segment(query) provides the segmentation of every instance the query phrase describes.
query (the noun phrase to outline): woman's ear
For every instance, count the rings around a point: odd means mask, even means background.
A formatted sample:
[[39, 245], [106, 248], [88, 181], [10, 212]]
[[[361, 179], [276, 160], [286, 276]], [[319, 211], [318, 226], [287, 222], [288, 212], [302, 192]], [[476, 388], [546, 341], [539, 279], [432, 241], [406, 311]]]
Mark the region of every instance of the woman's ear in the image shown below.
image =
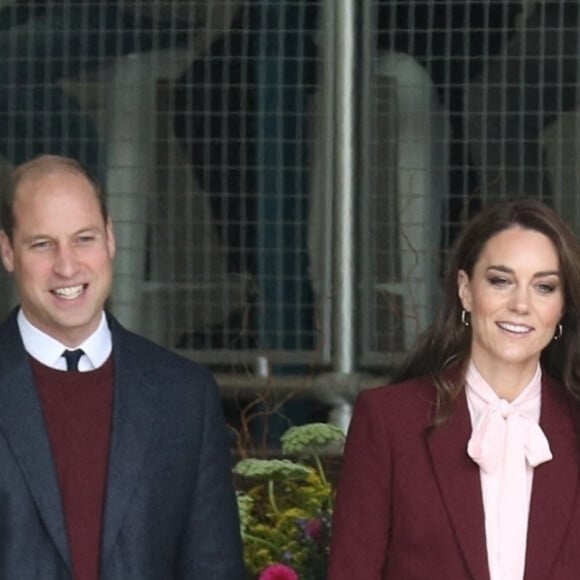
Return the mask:
[[457, 277], [458, 295], [463, 307], [466, 311], [471, 312], [472, 304], [471, 293], [470, 289], [469, 278], [467, 274], [464, 270], [459, 270]]

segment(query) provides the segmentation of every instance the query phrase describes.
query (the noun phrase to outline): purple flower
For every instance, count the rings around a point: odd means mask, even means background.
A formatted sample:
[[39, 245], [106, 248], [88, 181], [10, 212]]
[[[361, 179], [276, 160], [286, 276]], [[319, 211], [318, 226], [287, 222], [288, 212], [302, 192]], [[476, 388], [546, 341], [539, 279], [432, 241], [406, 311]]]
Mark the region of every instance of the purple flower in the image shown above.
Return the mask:
[[323, 533], [324, 525], [323, 521], [319, 518], [314, 518], [306, 521], [305, 532], [306, 536], [311, 538], [316, 541], [318, 541]]

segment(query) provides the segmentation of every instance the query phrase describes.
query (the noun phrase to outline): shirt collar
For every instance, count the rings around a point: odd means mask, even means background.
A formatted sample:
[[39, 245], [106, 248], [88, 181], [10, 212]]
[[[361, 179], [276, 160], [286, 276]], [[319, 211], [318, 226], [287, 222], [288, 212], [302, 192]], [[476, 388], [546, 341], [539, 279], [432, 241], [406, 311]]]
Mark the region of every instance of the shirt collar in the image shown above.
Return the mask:
[[502, 400], [480, 374], [473, 361], [470, 361], [466, 377], [466, 394], [469, 410], [474, 424], [488, 406], [496, 406], [501, 404], [505, 407], [525, 407], [529, 416], [537, 423], [539, 422], [541, 405], [542, 371], [539, 362], [534, 375], [528, 384], [511, 403]]
[[[20, 308], [16, 319], [26, 352], [31, 356], [43, 364], [57, 370], [66, 370], [66, 363], [61, 353], [68, 347], [31, 324]], [[104, 312], [103, 312], [99, 325], [93, 334], [74, 348], [80, 348], [85, 352], [79, 362], [79, 371], [86, 371], [98, 368], [104, 364], [111, 354], [112, 348], [112, 336]]]

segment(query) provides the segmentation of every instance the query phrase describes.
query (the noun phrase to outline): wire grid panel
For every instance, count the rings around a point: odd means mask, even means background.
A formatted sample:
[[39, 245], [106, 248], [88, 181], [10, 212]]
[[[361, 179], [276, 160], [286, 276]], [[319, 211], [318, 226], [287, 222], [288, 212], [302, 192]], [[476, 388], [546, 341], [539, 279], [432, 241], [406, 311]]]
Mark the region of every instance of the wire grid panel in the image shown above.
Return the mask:
[[[173, 84], [168, 99], [169, 111], [177, 111], [173, 120], [175, 134], [190, 167], [189, 186], [197, 191], [200, 205], [195, 212], [192, 198], [159, 206], [155, 220], [158, 239], [153, 247], [167, 247], [177, 262], [168, 272], [166, 260], [153, 260], [156, 280], [172, 279], [175, 294], [168, 324], [170, 335], [167, 339], [177, 348], [198, 351], [201, 361], [207, 351], [236, 351], [241, 358], [255, 359], [257, 350], [267, 351], [281, 362], [313, 362], [319, 340], [308, 252], [308, 220], [313, 136], [310, 130], [313, 98], [317, 84], [318, 53], [314, 41], [317, 7], [313, 2], [274, 2], [262, 0], [245, 3], [234, 16], [228, 32], [215, 39], [204, 53], [187, 67]], [[170, 163], [162, 170], [171, 183], [178, 177]]]
[[377, 58], [372, 89], [370, 136], [369, 199], [366, 205], [369, 214], [363, 217], [370, 228], [360, 228], [364, 236], [361, 246], [368, 257], [365, 290], [367, 294], [362, 305], [363, 361], [381, 360], [381, 353], [403, 353], [414, 343], [419, 333], [432, 319], [437, 300], [442, 221], [447, 201], [448, 180], [445, 168], [448, 164], [446, 156], [447, 138], [446, 116], [442, 110], [425, 71], [409, 56], [398, 53], [387, 53]]
[[[578, 113], [577, 101], [580, 7], [575, 1], [473, 0], [467, 2], [419, 0], [372, 0], [367, 30], [374, 30], [364, 107], [372, 113], [366, 138], [370, 161], [361, 167], [369, 198], [366, 210], [371, 226], [368, 240], [362, 239], [363, 254], [367, 255], [361, 319], [363, 364], [388, 365], [388, 354], [408, 350], [417, 334], [409, 325], [413, 320], [419, 332], [431, 316], [421, 316], [423, 306], [430, 303], [421, 299], [422, 282], [438, 289], [441, 269], [440, 256], [445, 254], [464, 221], [484, 205], [505, 197], [534, 196], [554, 205], [576, 230], [580, 230], [580, 211], [578, 197]], [[404, 234], [404, 204], [415, 206], [416, 196], [424, 196], [423, 217], [416, 218], [432, 236], [431, 248]], [[401, 91], [411, 90], [413, 74], [423, 87], [423, 104], [412, 111], [411, 99], [401, 100]], [[400, 291], [395, 286], [404, 280], [405, 243], [408, 251], [419, 250], [414, 257], [418, 268]], [[419, 144], [409, 131], [408, 115], [412, 115], [416, 128], [424, 127], [424, 137]]]
[[[117, 280], [111, 306], [124, 323], [171, 347], [193, 349], [201, 360], [211, 353], [244, 361], [265, 349], [285, 360], [315, 361], [329, 338], [317, 329], [330, 327], [321, 317], [321, 295], [313, 295], [311, 263], [327, 263], [332, 256], [308, 256], [307, 226], [327, 228], [331, 209], [324, 203], [317, 216], [310, 215], [313, 157], [313, 100], [320, 86], [321, 54], [314, 33], [334, 25], [319, 22], [322, 12], [318, 0], [167, 0], [134, 2], [1, 2], [0, 12], [0, 152], [3, 170], [42, 152], [60, 153], [78, 158], [107, 185], [118, 239]], [[362, 103], [370, 122], [363, 123], [363, 162], [361, 170], [361, 266], [361, 360], [383, 363], [383, 354], [406, 351], [435, 308], [426, 292], [438, 286], [439, 261], [463, 221], [485, 203], [507, 196], [533, 195], [553, 203], [577, 229], [580, 222], [578, 197], [577, 98], [579, 8], [575, 2], [500, 0], [369, 0], [374, 18], [362, 23], [364, 36], [372, 34], [372, 53], [361, 60], [361, 69], [370, 72]], [[409, 120], [426, 131], [422, 138], [408, 139]], [[401, 95], [402, 89], [414, 94], [420, 85], [423, 105]], [[14, 301], [8, 286], [2, 283], [3, 302], [7, 308]]]
[[[79, 159], [106, 187], [117, 238], [116, 279], [110, 306], [124, 324], [168, 346], [197, 351], [201, 360], [208, 351], [233, 352], [253, 360], [257, 349], [302, 355], [310, 362], [319, 340], [310, 276], [307, 233], [311, 155], [311, 101], [317, 85], [318, 54], [314, 39], [319, 11], [316, 1], [222, 0], [178, 0], [117, 2], [107, 1], [50, 3], [4, 2], [0, 7], [0, 50], [4, 50], [0, 80], [0, 155], [8, 168], [42, 153], [58, 153]], [[8, 289], [5, 304], [12, 303]]]

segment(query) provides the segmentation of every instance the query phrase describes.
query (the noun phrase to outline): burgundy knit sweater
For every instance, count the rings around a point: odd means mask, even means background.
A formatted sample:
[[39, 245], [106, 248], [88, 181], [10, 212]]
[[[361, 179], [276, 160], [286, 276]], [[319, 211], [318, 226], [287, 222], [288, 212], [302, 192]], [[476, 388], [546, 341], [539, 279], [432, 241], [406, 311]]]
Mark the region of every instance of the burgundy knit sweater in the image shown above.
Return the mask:
[[71, 554], [74, 580], [99, 580], [101, 536], [111, 429], [113, 384], [114, 379], [113, 360], [112, 355], [103, 366], [91, 372], [66, 372], [52, 369], [31, 358], [33, 372], [40, 397], [59, 483]]

